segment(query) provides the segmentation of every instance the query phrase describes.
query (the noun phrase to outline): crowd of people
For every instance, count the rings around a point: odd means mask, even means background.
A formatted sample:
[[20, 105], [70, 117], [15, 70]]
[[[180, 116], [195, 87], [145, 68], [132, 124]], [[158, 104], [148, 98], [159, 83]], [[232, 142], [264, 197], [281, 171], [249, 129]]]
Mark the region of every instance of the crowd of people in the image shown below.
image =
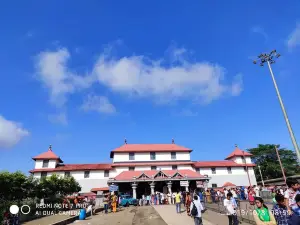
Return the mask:
[[[256, 208], [252, 212], [255, 221], [257, 225], [300, 225], [300, 185], [298, 181], [290, 179], [292, 180], [287, 180], [287, 188], [279, 187], [273, 187], [272, 193], [273, 207], [269, 207], [265, 204], [264, 199], [260, 197], [259, 192], [260, 191], [251, 193], [253, 188], [249, 188], [249, 194], [248, 199], [251, 204], [255, 204]], [[223, 203], [226, 209], [229, 221], [229, 225], [238, 225], [239, 223], [237, 217], [237, 206], [235, 198], [233, 197], [233, 193], [229, 190]]]

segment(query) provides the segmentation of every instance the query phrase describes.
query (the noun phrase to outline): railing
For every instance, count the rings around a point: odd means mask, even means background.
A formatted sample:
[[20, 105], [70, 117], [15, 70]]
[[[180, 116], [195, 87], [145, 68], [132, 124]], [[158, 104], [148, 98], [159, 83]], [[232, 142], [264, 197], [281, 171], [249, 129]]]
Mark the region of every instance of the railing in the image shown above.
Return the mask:
[[[254, 205], [250, 205], [249, 201], [245, 200], [237, 200], [237, 210], [236, 208], [238, 218], [240, 222], [245, 222], [253, 224], [255, 224], [254, 218], [253, 215], [253, 211], [255, 210], [255, 206]], [[223, 204], [224, 198], [220, 199], [222, 198], [216, 197], [215, 199], [209, 198], [209, 202], [208, 200], [205, 196], [204, 199], [204, 207], [208, 209], [219, 213], [225, 216], [226, 216], [226, 209]], [[271, 208], [272, 210], [272, 204], [268, 203], [267, 204], [270, 210]]]

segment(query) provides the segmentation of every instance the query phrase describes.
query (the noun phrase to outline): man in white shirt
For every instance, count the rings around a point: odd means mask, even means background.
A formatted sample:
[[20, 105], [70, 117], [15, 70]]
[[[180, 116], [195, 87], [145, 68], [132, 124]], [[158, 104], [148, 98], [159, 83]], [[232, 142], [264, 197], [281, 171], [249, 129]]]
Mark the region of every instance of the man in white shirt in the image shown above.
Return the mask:
[[300, 186], [298, 181], [294, 179], [290, 179], [286, 181], [288, 188], [285, 192], [284, 195], [285, 201], [285, 205], [286, 205], [288, 209], [288, 213], [291, 214], [292, 214], [292, 210], [291, 209], [292, 207], [297, 205], [295, 200], [295, 196], [300, 193], [299, 192], [298, 190]]
[[225, 199], [224, 200], [224, 205], [226, 209], [226, 213], [228, 217], [229, 221], [229, 224], [238, 225], [239, 223], [238, 221], [236, 212], [234, 203], [232, 199], [232, 193], [228, 193]]
[[204, 209], [200, 201], [199, 202], [199, 197], [196, 195], [195, 194], [193, 200], [190, 205], [191, 214], [193, 213], [193, 205], [194, 207], [194, 204], [197, 209], [197, 213], [196, 215], [190, 215], [193, 216], [195, 225], [202, 225], [202, 216], [201, 218], [202, 214], [201, 213]]
[[254, 185], [255, 198], [256, 197], [260, 197], [260, 192], [259, 194], [260, 188], [259, 187]]

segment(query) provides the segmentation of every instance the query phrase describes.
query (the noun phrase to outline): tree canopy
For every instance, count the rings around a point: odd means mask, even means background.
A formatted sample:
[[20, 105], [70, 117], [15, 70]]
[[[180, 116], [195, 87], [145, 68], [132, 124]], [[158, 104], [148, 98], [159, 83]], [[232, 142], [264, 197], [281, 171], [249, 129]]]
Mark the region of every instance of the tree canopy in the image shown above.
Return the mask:
[[81, 188], [77, 181], [72, 177], [64, 177], [53, 174], [52, 176], [40, 179], [36, 179], [32, 176], [27, 176], [20, 172], [16, 172], [12, 173], [8, 172], [0, 172], [0, 200], [5, 201], [14, 202], [18, 202], [23, 200], [27, 198], [36, 198], [40, 199], [42, 198], [49, 197], [64, 196], [79, 192]]
[[[255, 148], [247, 149], [253, 156], [252, 158], [253, 162], [260, 166], [263, 178], [264, 179], [273, 179], [282, 177], [282, 173], [276, 152], [275, 147], [276, 146], [278, 150], [280, 157], [286, 176], [290, 176], [295, 175], [300, 173], [300, 170], [297, 161], [296, 153], [290, 149], [280, 148], [280, 145], [270, 144], [260, 144]], [[261, 176], [257, 167], [255, 169], [255, 173], [257, 180], [261, 180]]]

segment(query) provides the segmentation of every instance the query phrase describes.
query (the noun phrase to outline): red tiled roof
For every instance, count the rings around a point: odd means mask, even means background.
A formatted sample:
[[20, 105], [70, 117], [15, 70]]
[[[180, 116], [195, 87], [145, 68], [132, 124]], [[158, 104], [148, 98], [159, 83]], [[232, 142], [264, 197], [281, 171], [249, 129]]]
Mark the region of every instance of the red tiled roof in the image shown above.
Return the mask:
[[223, 186], [224, 187], [229, 187], [236, 186], [236, 185], [230, 182], [226, 182]]
[[143, 175], [143, 174], [148, 177], [152, 179], [152, 176], [154, 176], [161, 172], [167, 176], [175, 177], [173, 176], [177, 174], [177, 173], [184, 177], [182, 178], [185, 179], [185, 177], [190, 178], [201, 178], [205, 177], [197, 172], [190, 170], [164, 170], [160, 171], [154, 170], [151, 170], [147, 171], [124, 171], [115, 177], [115, 180], [118, 181], [133, 180], [133, 177], [137, 177], [135, 178], [137, 179]]
[[233, 161], [228, 160], [224, 160], [222, 161], [202, 161], [196, 162], [194, 163], [194, 167], [198, 167], [196, 168], [203, 167], [242, 167], [244, 166], [253, 167], [256, 165], [251, 163], [243, 164], [239, 164]]
[[60, 158], [60, 157], [55, 154], [51, 149], [50, 147], [49, 150], [46, 152], [42, 153], [39, 155], [32, 158], [32, 159], [37, 160], [45, 160], [50, 159], [48, 160], [52, 159], [59, 160], [62, 164], [63, 162]]
[[112, 167], [123, 166], [155, 166], [172, 165], [191, 165], [195, 163], [190, 161], [186, 162], [175, 162], [177, 161], [169, 162], [170, 161], [162, 162], [158, 162], [152, 161], [154, 162], [139, 162], [137, 163], [133, 162], [119, 163], [115, 163], [111, 164]]
[[39, 172], [49, 172], [66, 171], [70, 171], [89, 170], [110, 170], [112, 169], [111, 164], [62, 164], [64, 165], [59, 165], [55, 168], [48, 168], [34, 169], [29, 171], [30, 173]]
[[225, 160], [230, 159], [235, 156], [251, 156], [253, 155], [249, 153], [240, 149], [236, 146], [234, 151], [229, 155], [225, 158]]
[[111, 151], [111, 153], [118, 152], [191, 152], [192, 150], [188, 148], [175, 144], [125, 144]]
[[109, 187], [101, 187], [99, 188], [93, 188], [92, 187], [91, 192], [104, 191], [109, 191]]

